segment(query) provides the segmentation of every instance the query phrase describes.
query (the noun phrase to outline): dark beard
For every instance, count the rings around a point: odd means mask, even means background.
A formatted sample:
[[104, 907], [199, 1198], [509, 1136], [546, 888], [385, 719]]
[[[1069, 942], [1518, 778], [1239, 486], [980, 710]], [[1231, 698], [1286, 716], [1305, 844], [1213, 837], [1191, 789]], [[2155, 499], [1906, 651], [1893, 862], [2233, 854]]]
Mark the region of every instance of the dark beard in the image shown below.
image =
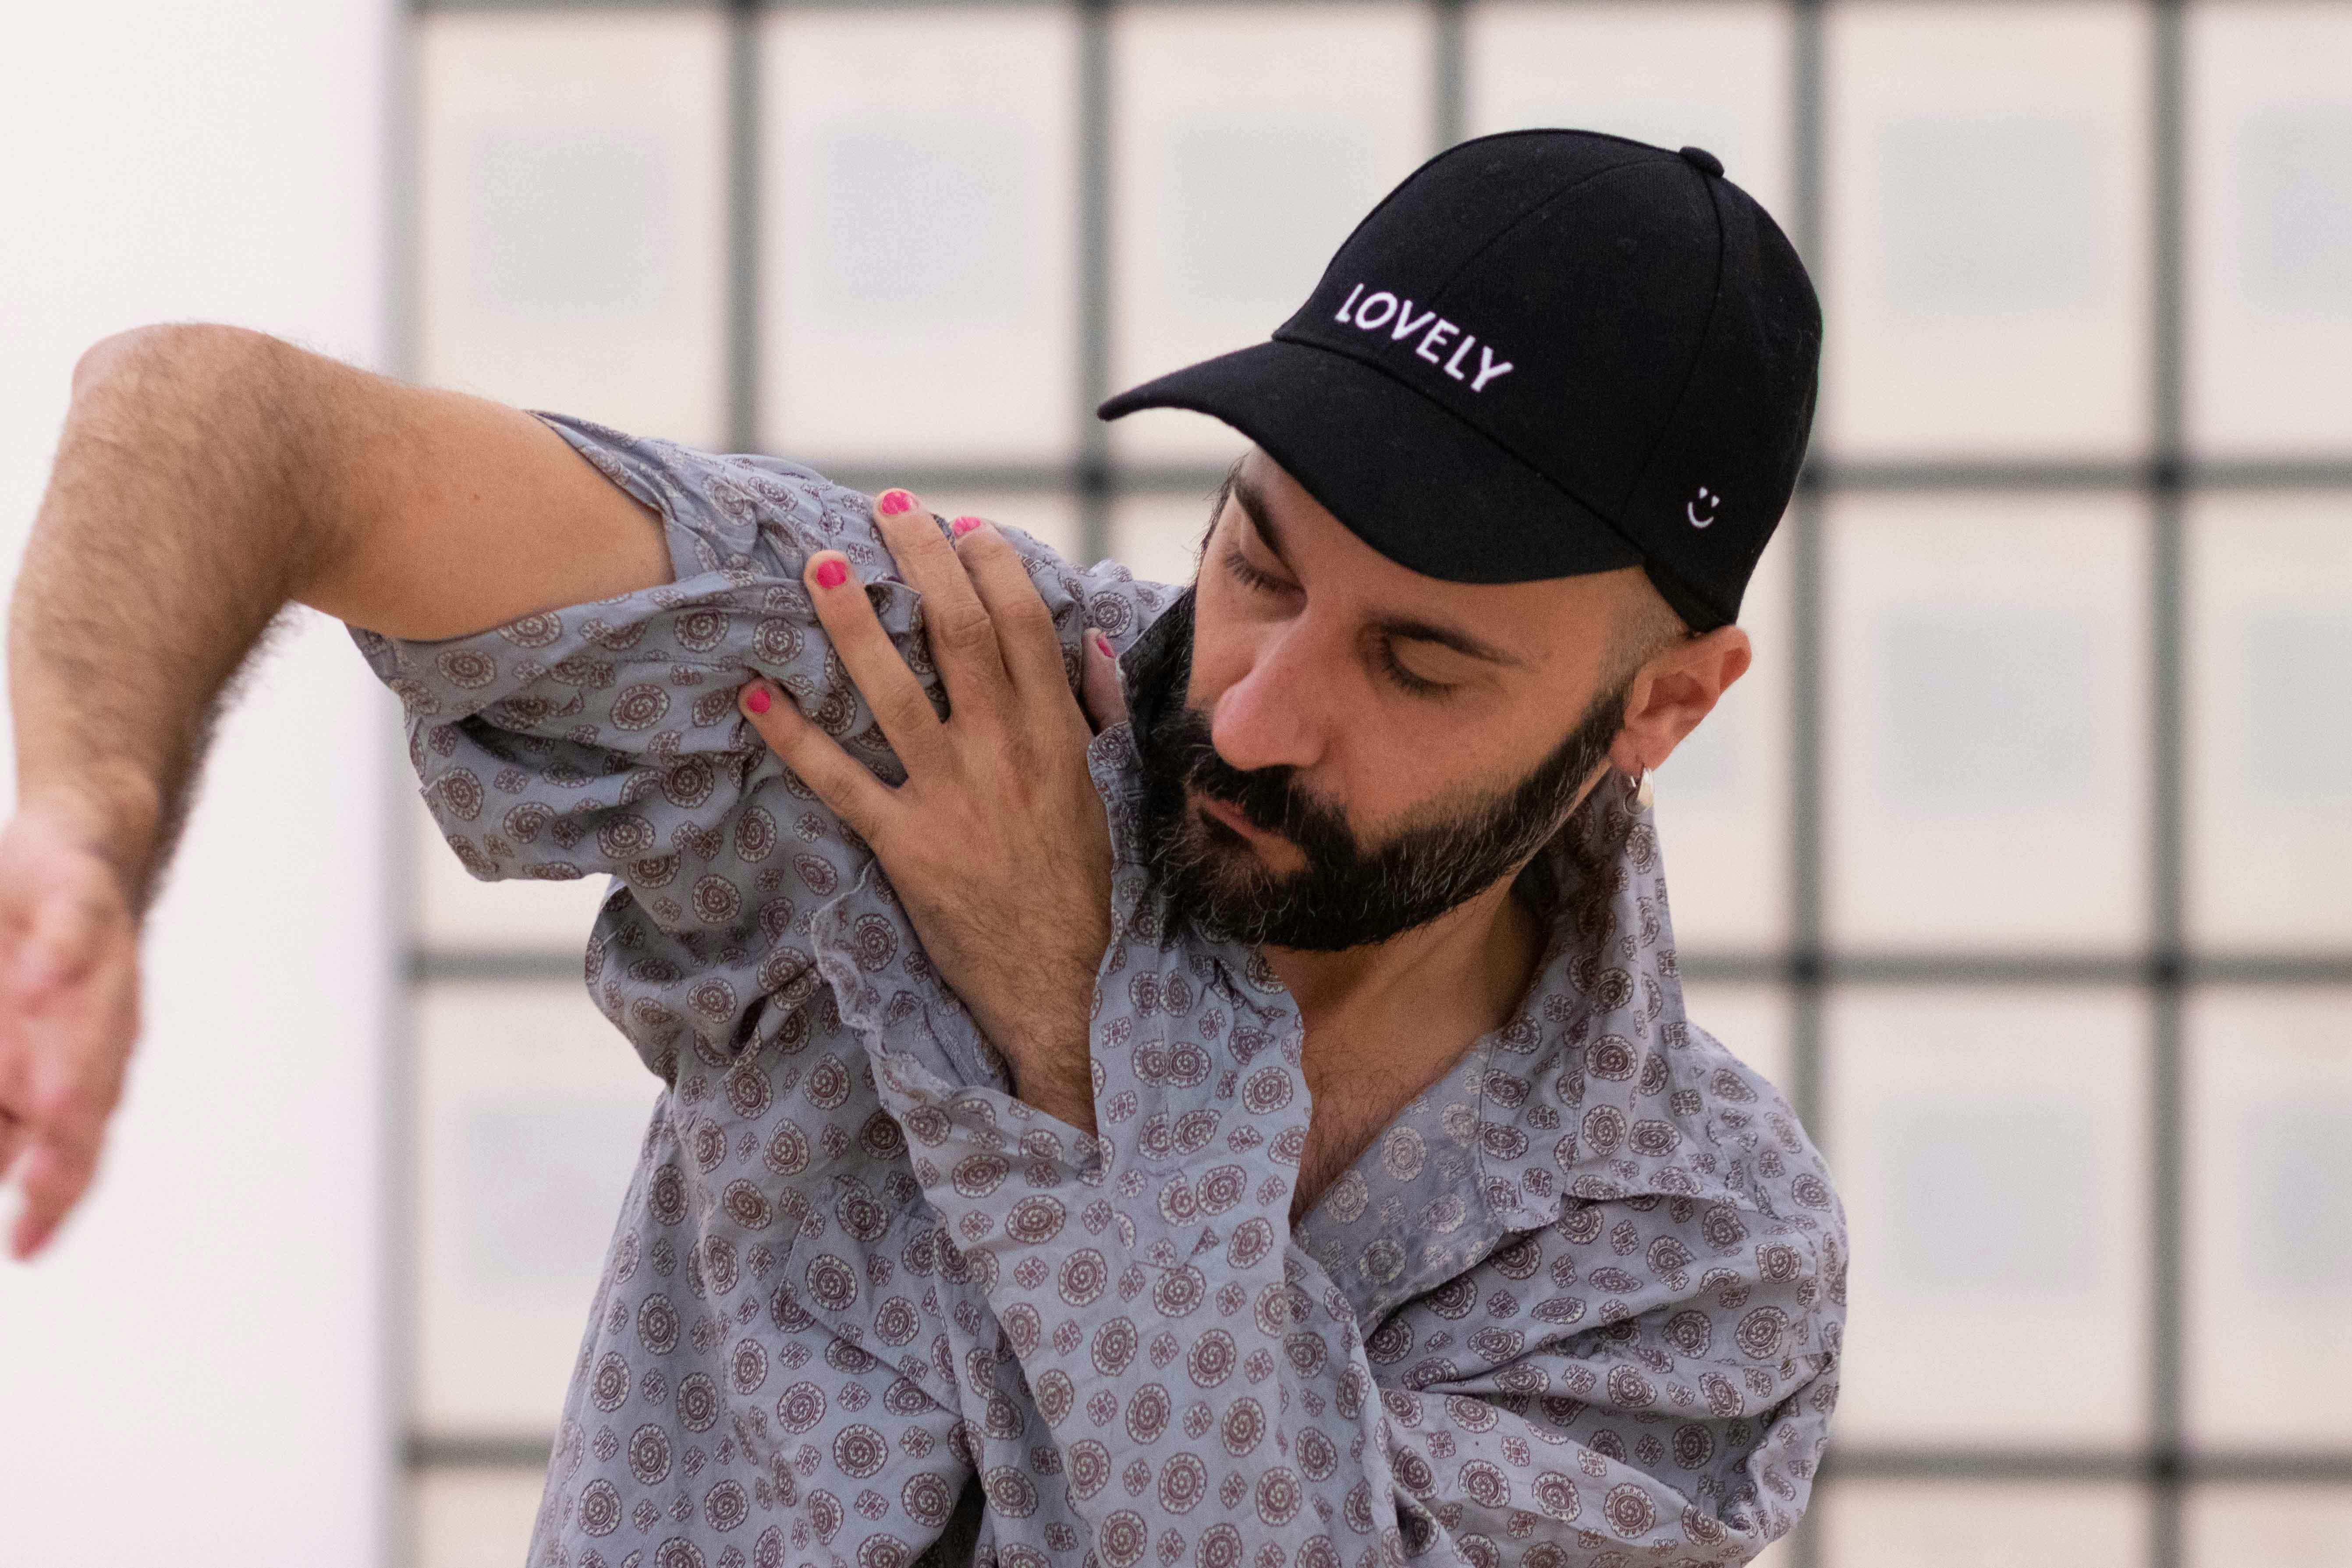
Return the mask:
[[[1549, 756], [1517, 784], [1499, 791], [1457, 793], [1422, 810], [1399, 832], [1367, 850], [1339, 812], [1307, 795], [1287, 765], [1244, 772], [1227, 765], [1213, 748], [1207, 717], [1186, 705], [1192, 633], [1192, 593], [1189, 590], [1164, 612], [1129, 654], [1130, 710], [1143, 770], [1142, 822], [1146, 851], [1176, 913], [1217, 935], [1251, 944], [1328, 952], [1381, 942], [1455, 909], [1536, 856], [1565, 823], [1586, 780], [1602, 763], [1622, 723], [1628, 682], [1603, 693]], [[1187, 786], [1234, 808], [1254, 826], [1288, 839], [1306, 858], [1301, 870], [1270, 873], [1232, 830], [1200, 815], [1187, 802]]]

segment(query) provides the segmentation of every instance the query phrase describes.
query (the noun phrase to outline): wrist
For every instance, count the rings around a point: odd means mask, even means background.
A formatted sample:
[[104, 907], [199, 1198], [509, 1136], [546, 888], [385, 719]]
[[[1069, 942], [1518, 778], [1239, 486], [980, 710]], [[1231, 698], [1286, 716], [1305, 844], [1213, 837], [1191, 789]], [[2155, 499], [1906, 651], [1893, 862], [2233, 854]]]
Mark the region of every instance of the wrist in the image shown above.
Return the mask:
[[1014, 1097], [1037, 1110], [1054, 1117], [1090, 1137], [1096, 1135], [1097, 1124], [1090, 1094], [1073, 1091], [1066, 1086], [1034, 1089], [1016, 1082]]
[[1083, 1013], [1052, 1021], [1039, 1020], [1013, 1032], [1004, 1054], [1017, 1098], [1091, 1134], [1095, 1130], [1090, 1049], [1087, 1016]]
[[161, 792], [152, 781], [133, 767], [91, 768], [71, 781], [20, 780], [16, 814], [20, 820], [38, 822], [47, 837], [105, 863], [113, 874], [128, 909], [141, 910], [163, 811]]

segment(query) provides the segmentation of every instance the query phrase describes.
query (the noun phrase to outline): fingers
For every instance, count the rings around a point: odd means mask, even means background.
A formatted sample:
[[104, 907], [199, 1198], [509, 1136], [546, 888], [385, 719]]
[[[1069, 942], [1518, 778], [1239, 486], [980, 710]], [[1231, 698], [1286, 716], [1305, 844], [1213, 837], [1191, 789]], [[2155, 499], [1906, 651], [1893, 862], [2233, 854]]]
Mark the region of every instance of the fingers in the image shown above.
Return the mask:
[[1066, 692], [1068, 682], [1057, 634], [1051, 616], [1020, 555], [993, 526], [982, 518], [961, 517], [955, 520], [956, 551], [994, 626], [997, 644], [1016, 688], [1026, 695], [1050, 686]]
[[[894, 488], [882, 493], [874, 507], [877, 528], [906, 581], [923, 595], [925, 635], [953, 708], [975, 702], [1001, 706], [1008, 693], [1006, 668], [1000, 647], [999, 632], [957, 549], [940, 533], [937, 520], [911, 492]], [[959, 518], [950, 530], [964, 532], [978, 520]]]
[[[0, 1248], [5, 1248], [10, 1257], [22, 1260], [31, 1254], [20, 1236], [27, 1207], [21, 1186], [15, 1175], [16, 1156], [12, 1152], [0, 1158]], [[0, 1149], [14, 1150], [4, 1135], [0, 1135]]]
[[32, 877], [41, 895], [19, 910], [0, 946], [0, 1185], [10, 1193], [0, 1205], [19, 1210], [0, 1225], [12, 1255], [26, 1259], [47, 1244], [96, 1174], [108, 1120], [120, 1101], [127, 1062], [138, 1028], [137, 931], [110, 870], [93, 857], [44, 855], [31, 865], [12, 851], [5, 878]]
[[899, 759], [911, 770], [925, 766], [934, 758], [942, 741], [940, 721], [922, 686], [882, 626], [853, 567], [841, 552], [824, 550], [810, 557], [803, 574], [818, 616], [844, 666]]
[[19, 1157], [5, 1186], [13, 1190], [14, 1198], [0, 1198], [0, 1209], [14, 1206], [17, 1211], [7, 1238], [10, 1254], [19, 1261], [28, 1261], [50, 1242], [72, 1209], [86, 1193], [96, 1173], [99, 1144], [94, 1137], [86, 1144], [62, 1140], [45, 1139], [34, 1142]]
[[895, 800], [894, 792], [798, 710], [792, 696], [769, 679], [749, 682], [738, 694], [739, 709], [778, 757], [853, 829], [871, 845], [881, 842]]
[[1102, 631], [1089, 627], [1085, 636], [1081, 687], [1084, 708], [1097, 732], [1129, 718], [1124, 690], [1116, 659]]
[[33, 1114], [21, 1120], [11, 1115], [8, 1137], [5, 1138], [6, 1184], [14, 1189], [19, 1213], [7, 1228], [10, 1252], [25, 1260], [44, 1247], [87, 1191], [96, 1174], [109, 1118], [120, 1099], [121, 1081], [116, 1037], [125, 1045], [136, 1024], [102, 1019], [72, 1021], [64, 1026], [79, 1037], [61, 1047], [51, 1045], [51, 1054], [67, 1058], [63, 1070], [37, 1088]]
[[10, 1156], [24, 1207], [9, 1242], [16, 1256], [27, 1258], [45, 1246], [83, 1195], [96, 1174], [109, 1118], [120, 1102], [131, 1045], [137, 1032], [135, 950], [131, 938], [110, 933], [96, 942], [102, 952], [75, 955], [76, 978], [37, 995], [21, 985], [11, 986], [7, 1004], [16, 1016], [17, 1047], [31, 1051], [28, 1067], [15, 1077], [17, 1089], [5, 1110], [16, 1125]]
[[15, 1237], [26, 1208], [21, 1186], [15, 1178], [19, 1159], [30, 1143], [26, 1130], [21, 1122], [5, 1111], [0, 1111], [0, 1247], [12, 1256], [19, 1254]]

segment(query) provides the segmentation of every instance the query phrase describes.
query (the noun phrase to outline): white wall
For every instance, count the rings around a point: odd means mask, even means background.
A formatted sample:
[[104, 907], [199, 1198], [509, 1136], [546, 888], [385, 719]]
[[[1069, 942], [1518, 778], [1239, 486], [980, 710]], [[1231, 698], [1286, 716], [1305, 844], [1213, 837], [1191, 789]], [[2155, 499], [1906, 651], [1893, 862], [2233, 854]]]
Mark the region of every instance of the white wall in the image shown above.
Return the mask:
[[[146, 1030], [97, 1194], [43, 1261], [0, 1275], [0, 1564], [150, 1561], [247, 1565], [379, 1563], [392, 1533], [395, 1449], [384, 1344], [383, 1084], [394, 955], [383, 795], [393, 778], [392, 710], [335, 626], [314, 619], [275, 654], [219, 747], [198, 814], [147, 942]], [[105, 332], [149, 320], [206, 318], [256, 326], [366, 363], [383, 359], [385, 102], [394, 22], [388, 0], [95, 0], [10, 8], [7, 89], [0, 96], [0, 558], [14, 563], [46, 478], [76, 354]]]

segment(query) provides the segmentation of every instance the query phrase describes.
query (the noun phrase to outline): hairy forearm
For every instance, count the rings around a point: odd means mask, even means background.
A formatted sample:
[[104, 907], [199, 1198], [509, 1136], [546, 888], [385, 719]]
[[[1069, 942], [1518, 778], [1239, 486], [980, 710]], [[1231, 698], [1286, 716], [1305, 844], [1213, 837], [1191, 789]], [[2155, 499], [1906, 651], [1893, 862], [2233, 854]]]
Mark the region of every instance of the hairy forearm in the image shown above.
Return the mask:
[[1042, 1015], [1032, 1020], [1016, 1046], [1006, 1053], [1016, 1097], [1088, 1134], [1097, 1132], [1087, 1016], [1082, 1008], [1058, 1018]]
[[22, 562], [10, 615], [10, 684], [20, 805], [44, 807], [113, 865], [131, 909], [143, 908], [177, 832], [223, 691], [271, 622], [335, 546], [320, 516], [317, 458], [323, 413], [301, 384], [306, 356], [260, 335], [220, 328], [152, 328], [106, 341], [80, 363], [55, 467]]

